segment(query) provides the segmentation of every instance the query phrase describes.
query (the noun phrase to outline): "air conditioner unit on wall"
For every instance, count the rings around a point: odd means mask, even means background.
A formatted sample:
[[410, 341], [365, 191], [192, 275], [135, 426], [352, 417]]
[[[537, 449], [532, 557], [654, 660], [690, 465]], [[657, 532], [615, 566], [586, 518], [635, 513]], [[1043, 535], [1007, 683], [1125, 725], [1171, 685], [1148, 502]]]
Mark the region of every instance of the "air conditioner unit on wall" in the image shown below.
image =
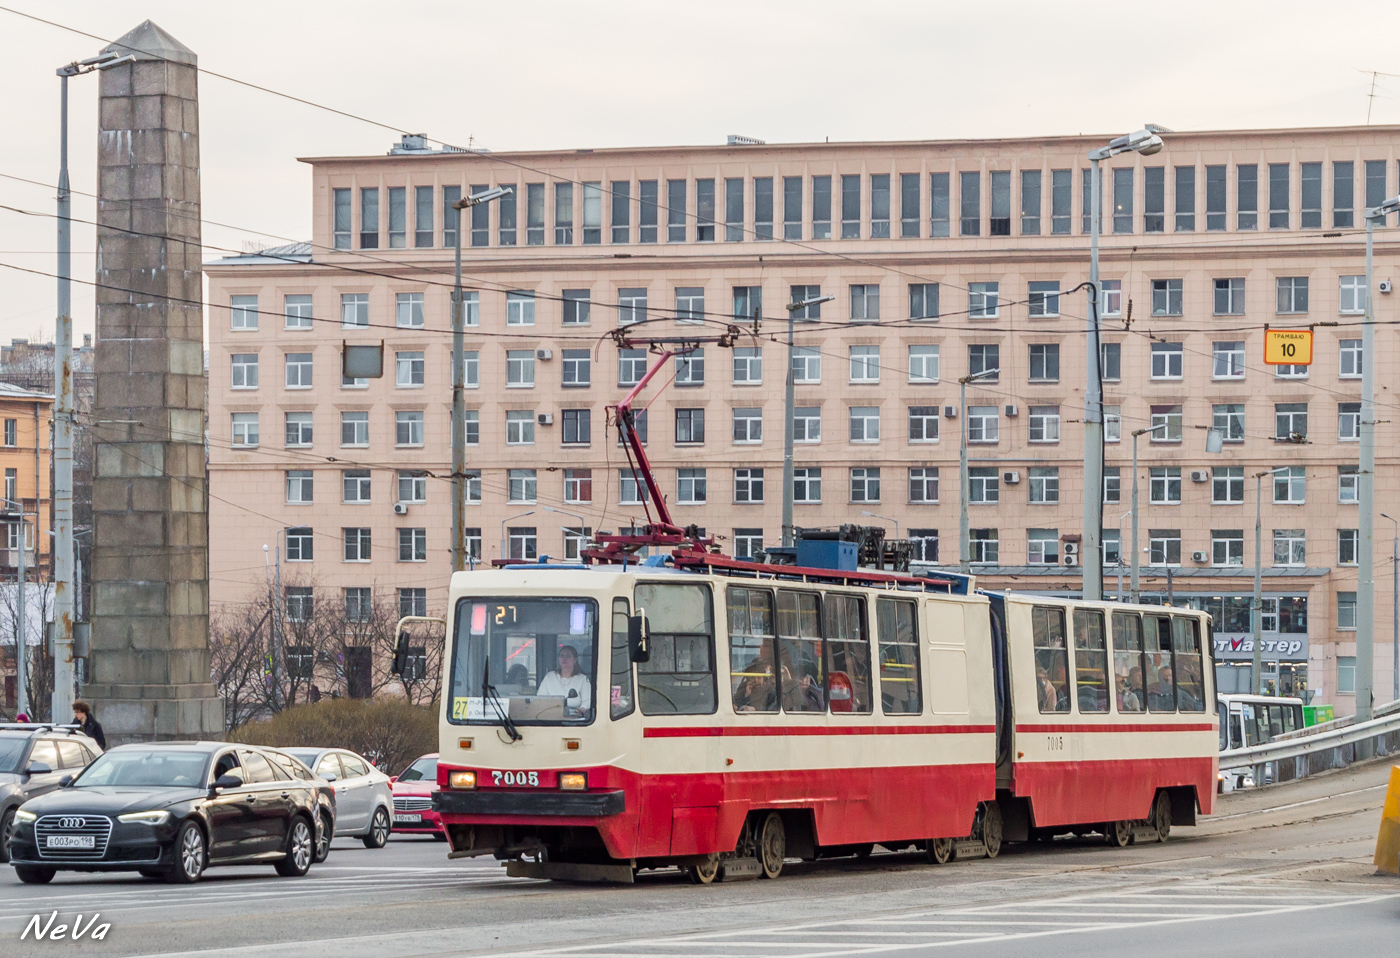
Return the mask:
[[1204, 483], [1210, 480], [1210, 476], [1208, 470], [1191, 470], [1190, 475], [1191, 481], [1198, 483]]
[[553, 413], [542, 413], [537, 415], [537, 421], [539, 425], [552, 425], [554, 420]]
[[1191, 555], [1194, 562], [1205, 563], [1209, 561], [1210, 557], [1208, 553], [1204, 551], [1193, 551]]
[[1004, 408], [1004, 414], [1009, 418], [1015, 418], [1018, 414], [1018, 407], [1014, 404], [1007, 404]]
[[406, 503], [402, 502], [396, 502], [393, 507], [394, 514], [399, 515], [406, 515], [408, 512], [408, 507]]
[[952, 419], [957, 417], [958, 413], [958, 407], [954, 406], [944, 406], [944, 414], [945, 418]]
[[1063, 562], [1065, 566], [1070, 567], [1078, 566], [1079, 562], [1079, 555], [1067, 554], [1063, 558]]
[[1005, 471], [1002, 478], [1004, 483], [1011, 485], [1019, 483], [1021, 478], [1019, 471]]
[[1079, 552], [1079, 542], [1065, 542], [1063, 545], [1063, 550], [1066, 555], [1077, 555]]
[[542, 361], [546, 361], [552, 359], [552, 349], [538, 349], [535, 351], [536, 359]]

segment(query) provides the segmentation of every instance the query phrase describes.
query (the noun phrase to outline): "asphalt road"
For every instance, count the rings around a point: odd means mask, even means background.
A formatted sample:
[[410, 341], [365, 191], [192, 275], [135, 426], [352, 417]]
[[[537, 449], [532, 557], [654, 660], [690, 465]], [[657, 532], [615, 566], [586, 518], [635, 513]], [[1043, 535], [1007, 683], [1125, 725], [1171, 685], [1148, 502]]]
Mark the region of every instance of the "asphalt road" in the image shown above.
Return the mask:
[[[446, 861], [444, 844], [396, 837], [385, 850], [371, 851], [351, 839], [336, 841], [330, 859], [302, 879], [277, 878], [271, 868], [214, 869], [195, 887], [175, 887], [126, 876], [63, 874], [48, 886], [24, 886], [0, 867], [0, 955], [197, 956], [201, 958], [357, 958], [502, 954], [575, 958], [620, 955], [632, 958], [820, 958], [881, 953], [995, 956], [1099, 956], [1370, 954], [1395, 954], [1400, 918], [1400, 881], [1375, 874], [1370, 861], [1389, 766], [1380, 764], [1223, 798], [1213, 819], [1174, 832], [1170, 842], [1115, 850], [1088, 839], [1006, 848], [1000, 858], [932, 866], [920, 854], [877, 854], [866, 860], [790, 863], [780, 880], [692, 887], [677, 873], [646, 873], [631, 887], [568, 885], [506, 878], [495, 861]], [[61, 923], [97, 912], [112, 928], [102, 942], [37, 942], [18, 939], [32, 915], [55, 912]]]

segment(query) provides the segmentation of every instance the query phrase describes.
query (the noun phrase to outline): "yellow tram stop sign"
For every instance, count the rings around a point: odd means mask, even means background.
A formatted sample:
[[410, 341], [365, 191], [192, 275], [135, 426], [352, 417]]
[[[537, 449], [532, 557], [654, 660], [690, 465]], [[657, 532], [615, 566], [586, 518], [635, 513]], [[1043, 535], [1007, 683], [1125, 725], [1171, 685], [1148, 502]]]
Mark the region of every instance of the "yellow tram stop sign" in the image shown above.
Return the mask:
[[1278, 365], [1288, 364], [1308, 366], [1312, 364], [1313, 344], [1313, 332], [1309, 330], [1266, 329], [1264, 343], [1264, 363]]

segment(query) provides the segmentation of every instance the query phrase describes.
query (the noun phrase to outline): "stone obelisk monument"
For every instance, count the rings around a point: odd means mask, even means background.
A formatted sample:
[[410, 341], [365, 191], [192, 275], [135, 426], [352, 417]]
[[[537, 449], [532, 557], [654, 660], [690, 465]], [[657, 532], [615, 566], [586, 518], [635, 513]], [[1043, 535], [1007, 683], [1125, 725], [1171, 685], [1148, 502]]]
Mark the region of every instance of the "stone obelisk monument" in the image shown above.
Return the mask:
[[207, 469], [203, 439], [205, 427], [197, 62], [195, 54], [148, 19], [104, 51], [135, 59], [100, 73], [95, 429], [93, 599], [89, 684], [84, 687], [111, 742], [223, 736], [223, 704], [209, 678]]

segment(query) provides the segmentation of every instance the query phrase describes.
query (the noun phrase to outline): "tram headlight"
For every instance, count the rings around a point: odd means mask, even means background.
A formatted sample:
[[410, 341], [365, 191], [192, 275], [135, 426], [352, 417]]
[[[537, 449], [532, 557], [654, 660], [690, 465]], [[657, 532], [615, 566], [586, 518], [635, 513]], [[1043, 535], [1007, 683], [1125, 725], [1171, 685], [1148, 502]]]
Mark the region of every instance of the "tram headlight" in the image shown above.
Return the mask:
[[586, 790], [587, 786], [587, 780], [586, 773], [580, 772], [565, 772], [560, 774], [559, 779], [559, 786], [561, 790], [568, 790], [579, 791]]
[[465, 770], [451, 772], [449, 776], [449, 786], [454, 789], [474, 789], [476, 786], [476, 775], [475, 771]]

